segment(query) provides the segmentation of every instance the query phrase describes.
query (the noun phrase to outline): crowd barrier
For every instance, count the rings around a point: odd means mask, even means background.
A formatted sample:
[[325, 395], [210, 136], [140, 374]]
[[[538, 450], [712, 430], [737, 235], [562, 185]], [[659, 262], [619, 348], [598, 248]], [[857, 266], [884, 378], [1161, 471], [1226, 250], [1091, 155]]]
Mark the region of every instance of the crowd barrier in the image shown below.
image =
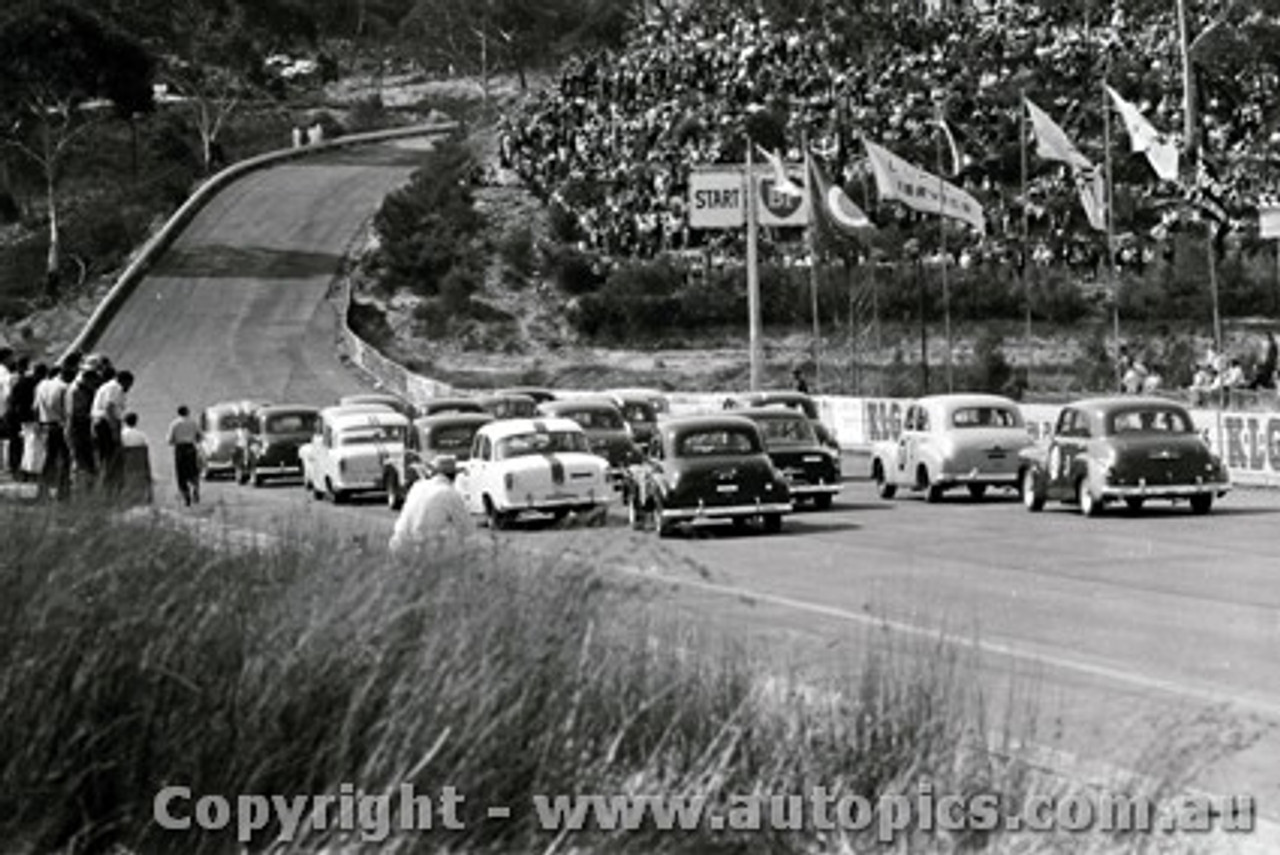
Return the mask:
[[237, 162], [210, 177], [173, 213], [165, 223], [142, 247], [118, 277], [79, 333], [63, 353], [88, 352], [100, 337], [111, 320], [127, 300], [152, 264], [171, 243], [205, 204], [234, 180], [263, 167], [339, 148], [400, 138], [448, 133], [460, 127], [457, 122], [435, 122], [419, 125], [348, 135], [315, 144], [269, 152]]

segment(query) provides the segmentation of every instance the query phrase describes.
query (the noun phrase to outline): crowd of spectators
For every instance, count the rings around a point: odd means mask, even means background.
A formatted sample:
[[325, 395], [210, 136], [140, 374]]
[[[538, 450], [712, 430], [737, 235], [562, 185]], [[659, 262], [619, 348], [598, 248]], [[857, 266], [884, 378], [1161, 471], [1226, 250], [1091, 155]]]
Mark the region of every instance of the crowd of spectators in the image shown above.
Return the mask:
[[[909, 216], [900, 206], [875, 206], [858, 139], [863, 135], [932, 170], [940, 162], [935, 117], [943, 111], [964, 153], [957, 182], [974, 193], [987, 211], [988, 237], [951, 245], [964, 261], [1013, 260], [1021, 255], [1021, 94], [1051, 113], [1088, 157], [1102, 161], [1104, 78], [1162, 130], [1176, 133], [1182, 122], [1182, 79], [1175, 4], [1113, 3], [1110, 19], [1091, 19], [1075, 4], [1001, 2], [925, 18], [877, 14], [866, 4], [814, 2], [810, 16], [777, 21], [728, 0], [707, 0], [673, 7], [639, 25], [625, 50], [578, 57], [563, 68], [558, 85], [541, 92], [503, 128], [501, 158], [533, 191], [567, 210], [577, 221], [584, 246], [616, 260], [733, 241], [734, 235], [689, 231], [685, 213], [689, 171], [702, 164], [741, 162], [749, 114], [763, 109], [784, 117], [785, 157], [797, 163], [806, 139], [856, 201], [869, 203], [880, 223]], [[1278, 84], [1271, 73], [1202, 76], [1204, 147], [1201, 191], [1239, 227], [1260, 195], [1275, 191], [1276, 176], [1260, 168], [1266, 149], [1280, 139], [1267, 126], [1267, 105]], [[1032, 155], [1027, 201], [1033, 263], [1097, 267], [1106, 243], [1086, 222], [1064, 168]], [[1113, 120], [1119, 262], [1138, 266], [1155, 257], [1181, 207], [1181, 187], [1158, 180], [1139, 155], [1129, 155], [1122, 125]], [[1194, 35], [1212, 24], [1204, 8], [1189, 21]]]

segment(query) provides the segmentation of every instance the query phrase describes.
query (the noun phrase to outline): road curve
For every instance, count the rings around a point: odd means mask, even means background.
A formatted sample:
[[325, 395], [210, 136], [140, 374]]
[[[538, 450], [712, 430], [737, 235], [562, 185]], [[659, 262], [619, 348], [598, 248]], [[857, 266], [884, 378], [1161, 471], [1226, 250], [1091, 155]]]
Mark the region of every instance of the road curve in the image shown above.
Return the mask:
[[[330, 152], [255, 172], [231, 184], [200, 212], [149, 273], [115, 317], [94, 349], [110, 356], [114, 364], [133, 371], [137, 380], [129, 401], [155, 445], [180, 403], [190, 404], [194, 412], [213, 401], [241, 398], [287, 402], [328, 403], [338, 395], [362, 389], [360, 378], [340, 362], [335, 353], [336, 317], [326, 295], [343, 257], [387, 193], [405, 182], [422, 157], [421, 143], [400, 142]], [[156, 454], [160, 470], [167, 470], [165, 454]]]

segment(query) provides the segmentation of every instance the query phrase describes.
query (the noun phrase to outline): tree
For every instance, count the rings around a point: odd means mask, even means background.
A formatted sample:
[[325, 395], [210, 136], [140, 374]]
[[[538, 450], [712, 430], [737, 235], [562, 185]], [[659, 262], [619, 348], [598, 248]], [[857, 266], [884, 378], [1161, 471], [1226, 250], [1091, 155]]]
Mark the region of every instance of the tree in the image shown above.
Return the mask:
[[45, 187], [50, 242], [46, 262], [46, 295], [56, 297], [61, 256], [56, 185], [71, 144], [111, 112], [93, 100], [104, 99], [119, 115], [128, 116], [152, 109], [153, 60], [148, 52], [133, 39], [69, 2], [28, 0], [10, 8], [0, 19], [0, 118], [4, 119], [5, 140], [40, 168]]

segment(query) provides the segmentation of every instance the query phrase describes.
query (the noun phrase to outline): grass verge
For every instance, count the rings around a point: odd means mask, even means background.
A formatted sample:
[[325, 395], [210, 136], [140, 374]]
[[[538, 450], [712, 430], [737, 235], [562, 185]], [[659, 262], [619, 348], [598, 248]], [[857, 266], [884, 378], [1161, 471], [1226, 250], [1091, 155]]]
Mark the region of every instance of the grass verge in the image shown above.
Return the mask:
[[[731, 794], [792, 795], [820, 786], [833, 795], [915, 794], [924, 780], [938, 793], [994, 793], [1003, 811], [1013, 811], [1046, 783], [1015, 753], [992, 755], [982, 734], [1003, 730], [1011, 740], [1032, 735], [1031, 715], [1017, 702], [994, 711], [976, 686], [972, 656], [942, 642], [920, 648], [873, 644], [847, 674], [817, 688], [769, 671], [770, 657], [663, 609], [648, 586], [603, 575], [582, 559], [532, 556], [487, 538], [425, 566], [313, 533], [284, 533], [269, 550], [221, 550], [153, 521], [125, 521], [102, 514], [6, 506], [0, 515], [8, 539], [0, 569], [0, 831], [36, 851], [96, 851], [118, 842], [144, 852], [237, 852], [233, 832], [165, 832], [153, 822], [152, 799], [166, 785], [189, 786], [193, 794], [340, 794], [345, 786], [386, 794], [407, 783], [423, 794], [450, 786], [466, 796], [463, 831], [393, 832], [377, 851], [524, 852], [870, 852], [875, 832], [836, 834], [812, 826], [769, 832], [708, 831], [557, 834], [544, 830], [531, 806], [538, 794], [678, 795], [725, 807]], [[897, 841], [910, 852], [1063, 851], [1064, 839], [1050, 834], [1028, 841], [993, 832], [917, 832]], [[358, 839], [315, 830], [279, 851], [360, 848]], [[1130, 838], [1071, 837], [1069, 851], [1133, 851]], [[512, 806], [509, 820], [485, 821], [485, 805]], [[272, 825], [251, 841], [265, 848], [281, 828]]]

